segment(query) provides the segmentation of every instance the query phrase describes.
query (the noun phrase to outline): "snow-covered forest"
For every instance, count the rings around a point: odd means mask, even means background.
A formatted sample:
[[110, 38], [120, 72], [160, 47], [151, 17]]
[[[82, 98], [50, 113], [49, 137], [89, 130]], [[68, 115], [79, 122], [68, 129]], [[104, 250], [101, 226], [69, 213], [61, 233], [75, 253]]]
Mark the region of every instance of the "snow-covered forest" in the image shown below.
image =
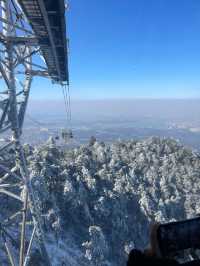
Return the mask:
[[[60, 265], [83, 266], [87, 265], [96, 266], [117, 266], [125, 265], [127, 254], [132, 247], [144, 249], [148, 243], [149, 226], [151, 222], [158, 221], [162, 222], [193, 217], [200, 213], [200, 156], [193, 151], [183, 147], [180, 143], [172, 139], [162, 139], [153, 137], [142, 141], [120, 141], [110, 144], [99, 142], [92, 138], [89, 144], [71, 149], [60, 149], [52, 138], [43, 146], [35, 148], [25, 144], [25, 150], [32, 178], [32, 182], [43, 217], [43, 224], [48, 240], [48, 248], [52, 257], [53, 265]], [[36, 265], [37, 255], [32, 260], [32, 265]]]

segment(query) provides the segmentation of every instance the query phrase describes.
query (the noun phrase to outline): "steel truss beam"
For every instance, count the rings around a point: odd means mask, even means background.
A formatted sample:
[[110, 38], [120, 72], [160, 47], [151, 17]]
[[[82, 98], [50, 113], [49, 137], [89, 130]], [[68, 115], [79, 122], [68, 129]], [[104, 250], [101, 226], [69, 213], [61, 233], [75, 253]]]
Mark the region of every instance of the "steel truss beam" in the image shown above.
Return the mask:
[[[51, 265], [45, 245], [45, 236], [41, 224], [41, 217], [32, 186], [23, 147], [21, 143], [21, 137], [24, 119], [28, 102], [33, 76], [52, 77], [52, 73], [48, 73], [48, 67], [41, 58], [41, 50], [38, 45], [38, 41], [35, 35], [16, 1], [18, 0], [0, 0], [0, 97], [0, 132], [2, 136], [0, 143], [0, 200], [9, 202], [9, 206], [12, 206], [11, 210], [6, 206], [2, 206], [1, 210], [3, 213], [0, 217], [4, 217], [4, 221], [0, 221], [0, 235], [2, 239], [0, 246], [0, 251], [7, 259], [8, 265], [21, 266], [28, 265], [32, 249], [39, 247], [46, 266]], [[25, 228], [29, 222], [29, 229]]]

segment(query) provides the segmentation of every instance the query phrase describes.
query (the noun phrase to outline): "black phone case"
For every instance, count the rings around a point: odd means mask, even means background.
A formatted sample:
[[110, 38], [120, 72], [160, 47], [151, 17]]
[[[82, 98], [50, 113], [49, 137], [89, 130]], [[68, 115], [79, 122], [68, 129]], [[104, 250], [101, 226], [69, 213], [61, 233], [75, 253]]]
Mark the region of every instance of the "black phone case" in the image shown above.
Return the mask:
[[160, 225], [157, 231], [157, 236], [160, 249], [162, 256], [166, 257], [170, 254], [172, 254], [178, 251], [184, 250], [189, 248], [200, 249], [200, 217], [196, 218], [182, 221], [169, 223]]

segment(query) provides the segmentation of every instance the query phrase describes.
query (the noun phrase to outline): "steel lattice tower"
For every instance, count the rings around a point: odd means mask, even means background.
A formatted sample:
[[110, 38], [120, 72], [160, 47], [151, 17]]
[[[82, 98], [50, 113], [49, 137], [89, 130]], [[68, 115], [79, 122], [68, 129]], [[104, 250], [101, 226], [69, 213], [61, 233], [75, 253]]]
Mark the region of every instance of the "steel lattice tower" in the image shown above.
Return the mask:
[[[41, 218], [30, 179], [23, 147], [21, 143], [21, 134], [32, 82], [34, 76], [38, 76], [47, 77], [54, 81], [62, 84], [68, 82], [67, 58], [65, 20], [64, 13], [65, 9], [63, 0], [54, 1], [38, 0], [0, 0], [0, 137], [0, 200], [1, 204], [7, 204], [14, 207], [7, 210], [3, 207], [0, 212], [0, 232], [1, 236], [0, 255], [7, 257], [8, 265], [27, 265], [29, 260], [34, 240], [36, 240], [43, 257], [45, 261], [45, 265], [51, 265], [45, 245], [45, 236], [42, 229], [41, 222]], [[26, 234], [27, 225], [32, 233]]]

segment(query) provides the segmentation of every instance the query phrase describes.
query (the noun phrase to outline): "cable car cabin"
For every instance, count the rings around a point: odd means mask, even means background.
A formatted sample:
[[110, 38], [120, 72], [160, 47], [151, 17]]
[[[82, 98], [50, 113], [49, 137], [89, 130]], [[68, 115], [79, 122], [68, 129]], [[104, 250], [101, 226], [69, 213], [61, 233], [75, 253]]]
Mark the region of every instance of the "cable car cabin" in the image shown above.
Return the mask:
[[73, 135], [72, 130], [69, 130], [63, 129], [61, 133], [61, 136], [65, 143], [69, 143], [68, 142], [73, 139]]

